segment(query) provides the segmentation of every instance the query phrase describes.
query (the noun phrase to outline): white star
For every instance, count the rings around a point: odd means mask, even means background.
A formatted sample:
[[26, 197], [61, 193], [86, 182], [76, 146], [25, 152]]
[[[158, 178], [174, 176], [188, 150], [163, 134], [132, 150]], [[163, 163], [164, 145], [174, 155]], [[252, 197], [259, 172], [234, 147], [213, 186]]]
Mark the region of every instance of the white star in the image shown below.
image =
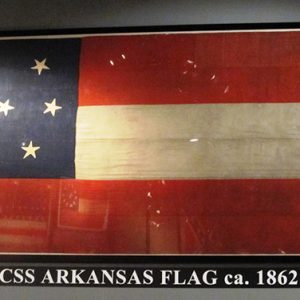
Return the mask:
[[15, 109], [14, 108], [14, 107], [9, 105], [9, 101], [11, 100], [7, 99], [5, 103], [4, 101], [4, 103], [0, 101], [0, 112], [3, 112], [6, 117], [8, 115], [8, 111], [11, 110]]
[[43, 113], [45, 114], [49, 112], [51, 113], [53, 117], [54, 117], [57, 109], [58, 110], [63, 108], [61, 106], [57, 106], [56, 103], [56, 99], [55, 97], [51, 103], [49, 103], [45, 102], [45, 104], [47, 107], [45, 111]]
[[30, 68], [33, 70], [37, 70], [39, 76], [40, 74], [41, 76], [42, 71], [45, 70], [50, 70], [50, 69], [46, 64], [46, 57], [44, 60], [40, 61], [39, 61], [35, 59], [34, 60], [36, 64], [36, 65]]
[[29, 145], [26, 147], [21, 147], [25, 152], [26, 150], [26, 152], [23, 158], [24, 159], [31, 155], [32, 156], [35, 158], [36, 158], [36, 154], [35, 152], [41, 148], [39, 147], [34, 147], [32, 143], [32, 141], [30, 141]]

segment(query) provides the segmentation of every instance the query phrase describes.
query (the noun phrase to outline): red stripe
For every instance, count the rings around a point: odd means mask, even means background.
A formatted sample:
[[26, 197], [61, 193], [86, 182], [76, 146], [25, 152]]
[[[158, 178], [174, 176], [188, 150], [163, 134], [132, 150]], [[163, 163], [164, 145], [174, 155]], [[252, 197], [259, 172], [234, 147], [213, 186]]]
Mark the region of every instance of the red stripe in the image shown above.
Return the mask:
[[[0, 237], [5, 236], [5, 244], [0, 244], [0, 251], [34, 252], [99, 253], [206, 253], [300, 253], [300, 237], [298, 233], [300, 229], [300, 180], [224, 180], [160, 181], [90, 181], [68, 180], [29, 180], [1, 179], [0, 183]], [[86, 210], [69, 210], [62, 206], [61, 199], [72, 199], [77, 192], [80, 199], [85, 199]], [[36, 246], [22, 245], [22, 235], [25, 242], [29, 237], [37, 239]], [[28, 226], [29, 222], [39, 222], [45, 229], [44, 231]], [[8, 230], [7, 224], [19, 224], [12, 229]], [[106, 216], [106, 207], [110, 208]], [[8, 241], [11, 234], [11, 243]], [[1, 225], [7, 221], [6, 225]]]
[[230, 103], [253, 102], [299, 102], [300, 87], [298, 80], [300, 76], [300, 32], [245, 32], [244, 33], [184, 34], [128, 36], [110, 36], [83, 38], [82, 45], [80, 71], [79, 98], [79, 105], [98, 105], [196, 103]]

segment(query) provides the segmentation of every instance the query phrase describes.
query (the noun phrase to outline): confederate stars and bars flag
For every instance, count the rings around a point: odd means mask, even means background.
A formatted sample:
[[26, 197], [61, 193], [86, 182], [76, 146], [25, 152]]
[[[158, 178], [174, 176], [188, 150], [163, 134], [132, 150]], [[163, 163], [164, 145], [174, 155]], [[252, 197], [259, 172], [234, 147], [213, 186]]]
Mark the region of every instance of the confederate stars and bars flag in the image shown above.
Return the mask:
[[51, 39], [1, 40], [0, 48], [0, 178], [0, 252], [135, 253], [300, 253], [300, 141], [300, 33], [296, 31], [281, 32], [229, 32], [133, 35]]

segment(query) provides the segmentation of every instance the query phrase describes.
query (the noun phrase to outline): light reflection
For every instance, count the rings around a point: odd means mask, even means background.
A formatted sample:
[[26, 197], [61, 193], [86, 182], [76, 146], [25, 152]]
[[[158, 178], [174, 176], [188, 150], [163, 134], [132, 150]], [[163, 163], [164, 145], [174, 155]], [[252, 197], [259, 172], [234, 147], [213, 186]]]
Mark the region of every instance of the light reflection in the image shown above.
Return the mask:
[[193, 138], [188, 141], [193, 142], [198, 142], [200, 140], [196, 138]]
[[156, 227], [159, 228], [160, 227], [160, 223], [154, 222], [156, 221], [151, 221], [150, 223], [151, 225]]
[[229, 89], [229, 85], [228, 87], [227, 85], [224, 91], [224, 93], [228, 93]]

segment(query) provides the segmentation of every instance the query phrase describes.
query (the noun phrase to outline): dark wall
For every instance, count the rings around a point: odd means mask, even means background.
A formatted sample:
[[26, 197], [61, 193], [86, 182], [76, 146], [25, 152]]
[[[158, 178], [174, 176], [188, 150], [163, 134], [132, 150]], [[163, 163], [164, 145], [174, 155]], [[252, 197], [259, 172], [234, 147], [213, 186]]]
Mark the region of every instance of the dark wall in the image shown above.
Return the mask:
[[24, 30], [77, 28], [142, 26], [196, 24], [250, 23], [257, 22], [262, 23], [277, 22], [296, 22], [300, 21], [300, 1], [296, 0], [204, 0], [172, 0], [98, 0], [2, 0], [0, 3], [0, 30]]

